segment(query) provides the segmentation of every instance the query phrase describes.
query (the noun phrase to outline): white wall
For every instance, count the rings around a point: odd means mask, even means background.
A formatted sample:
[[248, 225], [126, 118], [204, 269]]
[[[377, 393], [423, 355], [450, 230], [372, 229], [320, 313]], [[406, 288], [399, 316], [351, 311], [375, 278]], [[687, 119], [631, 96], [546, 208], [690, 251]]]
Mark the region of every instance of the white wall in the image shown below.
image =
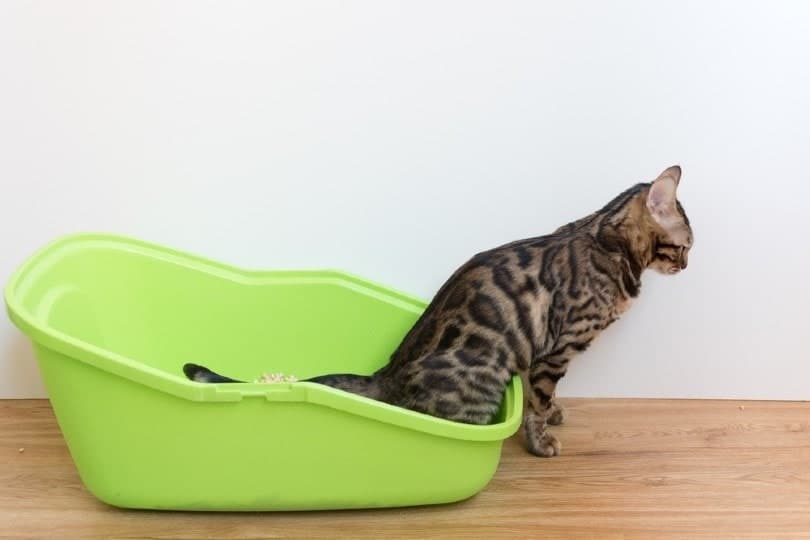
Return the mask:
[[[561, 395], [600, 396], [810, 398], [810, 363], [806, 345], [810, 296], [810, 162], [810, 5], [800, 2], [446, 2], [349, 1], [213, 2], [5, 1], [0, 6], [0, 281], [35, 248], [60, 235], [83, 229], [124, 233], [249, 267], [340, 267], [427, 298], [449, 273], [475, 252], [513, 239], [540, 234], [596, 209], [620, 191], [676, 162], [685, 167], [680, 196], [693, 222], [696, 239], [688, 271], [675, 278], [648, 275], [638, 304], [575, 363], [560, 388]], [[4, 317], [0, 321], [0, 398], [44, 395], [28, 344]]]

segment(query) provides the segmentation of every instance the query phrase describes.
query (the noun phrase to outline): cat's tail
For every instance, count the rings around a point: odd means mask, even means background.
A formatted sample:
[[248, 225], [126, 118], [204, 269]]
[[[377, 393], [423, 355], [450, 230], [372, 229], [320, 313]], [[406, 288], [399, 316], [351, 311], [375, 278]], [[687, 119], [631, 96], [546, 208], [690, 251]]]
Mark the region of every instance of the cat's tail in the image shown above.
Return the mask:
[[321, 384], [355, 394], [378, 400], [383, 399], [383, 390], [377, 377], [352, 374], [329, 374], [308, 379], [304, 381]]
[[[311, 382], [321, 384], [373, 399], [382, 399], [382, 390], [377, 377], [352, 374], [329, 374], [306, 379], [301, 382]], [[203, 366], [188, 363], [183, 366], [183, 371], [187, 378], [195, 382], [210, 383], [239, 383], [244, 382], [218, 374]]]
[[195, 382], [208, 383], [240, 383], [245, 381], [236, 380], [216, 373], [203, 366], [190, 363], [188, 363], [183, 366], [183, 371], [187, 378]]

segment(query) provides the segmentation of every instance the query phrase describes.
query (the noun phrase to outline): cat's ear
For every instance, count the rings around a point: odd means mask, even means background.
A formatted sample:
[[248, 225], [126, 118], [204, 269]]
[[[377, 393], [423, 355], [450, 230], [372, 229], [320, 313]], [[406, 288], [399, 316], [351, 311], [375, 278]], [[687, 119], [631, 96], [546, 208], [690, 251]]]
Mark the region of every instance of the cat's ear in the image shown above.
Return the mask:
[[681, 175], [681, 166], [675, 165], [662, 172], [656, 180], [652, 182], [647, 198], [647, 207], [654, 219], [660, 224], [673, 214], [677, 215], [676, 204], [676, 193]]

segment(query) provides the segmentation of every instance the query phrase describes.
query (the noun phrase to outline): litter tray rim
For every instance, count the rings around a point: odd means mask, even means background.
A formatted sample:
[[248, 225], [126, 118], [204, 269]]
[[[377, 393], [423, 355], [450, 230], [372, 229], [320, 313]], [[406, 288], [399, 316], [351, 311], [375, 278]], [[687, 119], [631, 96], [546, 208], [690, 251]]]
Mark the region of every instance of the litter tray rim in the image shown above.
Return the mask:
[[482, 442], [503, 440], [516, 433], [522, 419], [523, 395], [520, 376], [514, 375], [504, 394], [505, 419], [497, 424], [473, 425], [450, 421], [388, 404], [315, 383], [302, 382], [273, 384], [261, 383], [245, 383], [238, 385], [198, 383], [150, 366], [61, 332], [40, 321], [23, 306], [21, 288], [47, 269], [48, 259], [56, 257], [62, 252], [102, 245], [137, 253], [248, 285], [260, 285], [281, 279], [292, 280], [294, 274], [308, 274], [321, 283], [332, 281], [362, 293], [382, 298], [403, 308], [421, 312], [427, 304], [422, 300], [342, 270], [331, 269], [281, 270], [246, 269], [148, 241], [117, 234], [90, 232], [80, 232], [62, 236], [46, 244], [32, 254], [13, 272], [4, 289], [6, 308], [12, 322], [32, 341], [72, 359], [146, 387], [184, 399], [199, 402], [228, 402], [263, 398], [270, 402], [304, 402], [325, 406], [355, 415], [409, 429], [447, 438]]

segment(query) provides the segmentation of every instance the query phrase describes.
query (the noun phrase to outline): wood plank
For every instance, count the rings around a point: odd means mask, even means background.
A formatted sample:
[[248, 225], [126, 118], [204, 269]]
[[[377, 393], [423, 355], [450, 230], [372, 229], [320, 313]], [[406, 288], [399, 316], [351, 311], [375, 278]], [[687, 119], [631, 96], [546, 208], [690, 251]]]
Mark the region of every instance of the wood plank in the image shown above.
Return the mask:
[[238, 514], [130, 511], [111, 508], [95, 500], [82, 486], [46, 400], [0, 401], [0, 454], [5, 465], [0, 470], [0, 538], [41, 538], [192, 539], [215, 538], [552, 538], [601, 539], [734, 538], [763, 539], [810, 538], [810, 403], [680, 400], [564, 399], [570, 411], [567, 425], [553, 429], [563, 442], [563, 456], [548, 460], [527, 455], [518, 436], [506, 441], [499, 470], [487, 489], [469, 501], [444, 506], [358, 511]]

